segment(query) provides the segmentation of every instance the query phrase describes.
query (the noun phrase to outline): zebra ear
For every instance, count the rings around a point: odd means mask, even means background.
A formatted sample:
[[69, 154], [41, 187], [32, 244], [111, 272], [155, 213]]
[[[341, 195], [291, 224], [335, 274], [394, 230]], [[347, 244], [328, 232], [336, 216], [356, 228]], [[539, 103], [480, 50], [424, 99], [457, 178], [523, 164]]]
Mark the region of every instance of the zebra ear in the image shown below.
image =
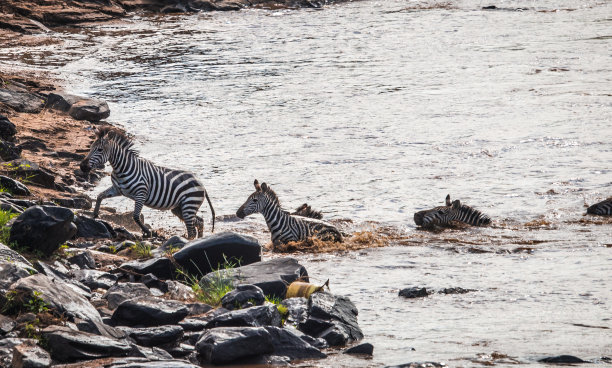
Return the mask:
[[446, 197], [446, 206], [451, 206], [450, 194], [449, 193]]
[[263, 192], [267, 192], [268, 190], [268, 185], [266, 183], [262, 183], [261, 186], [261, 188]]
[[254, 184], [256, 191], [259, 191], [257, 192], [261, 191], [261, 188], [257, 179], [254, 180]]
[[457, 209], [461, 207], [461, 205], [460, 200], [454, 200], [456, 201], [452, 202], [452, 207], [455, 209]]

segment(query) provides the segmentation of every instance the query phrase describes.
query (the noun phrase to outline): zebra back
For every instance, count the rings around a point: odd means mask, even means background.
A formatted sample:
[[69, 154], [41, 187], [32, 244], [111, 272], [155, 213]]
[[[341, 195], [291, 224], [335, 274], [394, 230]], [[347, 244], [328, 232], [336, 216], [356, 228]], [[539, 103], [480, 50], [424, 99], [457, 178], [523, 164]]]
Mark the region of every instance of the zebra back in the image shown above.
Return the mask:
[[591, 205], [587, 210], [587, 214], [599, 215], [608, 216], [612, 215], [612, 197], [605, 200], [595, 204]]

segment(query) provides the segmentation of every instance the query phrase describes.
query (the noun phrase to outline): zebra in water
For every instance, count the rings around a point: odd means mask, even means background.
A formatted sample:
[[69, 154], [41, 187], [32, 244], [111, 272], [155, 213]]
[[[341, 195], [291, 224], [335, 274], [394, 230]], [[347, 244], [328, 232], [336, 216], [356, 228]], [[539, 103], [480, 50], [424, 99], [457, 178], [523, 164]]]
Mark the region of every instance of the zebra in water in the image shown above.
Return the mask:
[[591, 205], [587, 210], [587, 214], [598, 215], [608, 216], [612, 215], [612, 197], [598, 203]]
[[456, 200], [451, 203], [450, 195], [447, 195], [446, 200], [446, 205], [427, 210], [416, 212], [414, 215], [415, 224], [424, 228], [431, 228], [437, 226], [449, 226], [454, 221], [456, 221], [475, 226], [485, 226], [491, 224], [491, 219], [480, 211], [466, 205], [462, 205], [460, 201]]
[[254, 180], [254, 184], [256, 191], [249, 196], [246, 201], [236, 212], [236, 216], [242, 219], [249, 215], [256, 213], [260, 213], [263, 215], [271, 234], [273, 244], [287, 243], [293, 241], [302, 241], [311, 237], [315, 237], [325, 241], [342, 242], [342, 236], [339, 230], [329, 223], [310, 217], [306, 217], [293, 215], [281, 208], [277, 194], [265, 183], [259, 184], [258, 180]]
[[138, 152], [133, 149], [133, 141], [120, 130], [112, 127], [102, 127], [96, 132], [97, 139], [92, 145], [89, 153], [80, 165], [81, 170], [86, 173], [93, 168], [103, 168], [108, 161], [113, 169], [111, 176], [112, 186], [98, 195], [93, 214], [94, 219], [99, 215], [101, 200], [122, 195], [136, 201], [132, 217], [142, 230], [145, 237], [150, 237], [151, 233], [141, 221], [140, 216], [143, 205], [160, 210], [169, 210], [185, 223], [189, 239], [196, 238], [196, 227], [200, 237], [203, 235], [203, 219], [196, 214], [204, 199], [208, 201], [212, 214], [212, 229], [214, 233], [215, 212], [205, 188], [195, 177], [192, 173], [158, 166], [147, 160], [139, 157]]
[[311, 218], [320, 220], [324, 217], [320, 211], [313, 210], [311, 206], [306, 203], [304, 203], [295, 210], [295, 212], [291, 213], [291, 215]]

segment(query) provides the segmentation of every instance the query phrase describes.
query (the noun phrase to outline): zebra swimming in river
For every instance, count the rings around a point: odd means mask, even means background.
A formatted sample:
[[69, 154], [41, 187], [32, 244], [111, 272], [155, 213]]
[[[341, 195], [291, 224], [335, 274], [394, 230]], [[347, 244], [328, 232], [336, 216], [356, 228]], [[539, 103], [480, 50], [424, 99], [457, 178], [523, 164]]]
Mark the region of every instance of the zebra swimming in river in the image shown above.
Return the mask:
[[140, 216], [143, 205], [156, 209], [165, 210], [170, 210], [185, 223], [189, 239], [196, 238], [196, 228], [200, 238], [203, 234], [203, 219], [196, 214], [205, 197], [208, 202], [212, 213], [212, 230], [214, 232], [215, 212], [205, 188], [192, 173], [158, 166], [147, 160], [139, 157], [138, 152], [133, 149], [133, 141], [120, 130], [112, 127], [102, 127], [97, 130], [97, 138], [92, 145], [89, 153], [80, 165], [81, 170], [86, 173], [93, 168], [103, 168], [108, 161], [113, 169], [111, 176], [112, 186], [98, 195], [93, 214], [94, 219], [98, 216], [101, 202], [104, 199], [121, 195], [134, 200], [135, 204], [133, 218], [142, 230], [145, 237], [150, 237], [152, 232], [140, 221]]
[[[273, 244], [287, 243], [293, 241], [302, 241], [311, 237], [315, 237], [325, 241], [342, 242], [342, 236], [339, 230], [329, 223], [310, 217], [306, 217], [293, 215], [281, 208], [277, 195], [266, 183], [259, 184], [255, 179], [254, 184], [256, 191], [251, 194], [243, 205], [236, 211], [236, 216], [242, 219], [249, 215], [256, 213], [260, 213], [263, 215], [271, 234]], [[313, 211], [307, 205], [309, 214]]]
[[451, 204], [450, 195], [447, 195], [446, 200], [446, 205], [427, 210], [419, 211], [414, 214], [414, 220], [416, 225], [425, 228], [431, 228], [437, 226], [450, 226], [453, 221], [461, 222], [469, 225], [478, 226], [485, 226], [491, 224], [491, 219], [480, 211], [466, 205], [462, 205], [460, 201], [455, 199]]
[[612, 215], [612, 197], [609, 198], [598, 203], [594, 204], [587, 208], [587, 214], [597, 215], [608, 216]]

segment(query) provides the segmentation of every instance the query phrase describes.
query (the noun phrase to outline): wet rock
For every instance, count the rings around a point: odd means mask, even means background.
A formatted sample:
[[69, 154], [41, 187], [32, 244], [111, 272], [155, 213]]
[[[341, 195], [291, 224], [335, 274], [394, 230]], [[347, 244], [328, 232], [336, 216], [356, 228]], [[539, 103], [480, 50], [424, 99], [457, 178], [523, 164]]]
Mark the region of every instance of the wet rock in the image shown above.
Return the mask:
[[301, 297], [296, 297], [283, 300], [281, 304], [286, 307], [288, 312], [287, 319], [287, 323], [297, 326], [301, 323], [305, 322], [308, 317], [308, 299]]
[[300, 330], [314, 337], [325, 339], [330, 346], [343, 346], [350, 342], [359, 340], [363, 338], [363, 334], [357, 323], [357, 316], [358, 312], [356, 307], [347, 297], [337, 296], [325, 292], [313, 293], [309, 300], [309, 317], [305, 322], [299, 325]]
[[46, 351], [31, 341], [28, 341], [16, 346], [13, 353], [12, 366], [14, 368], [45, 368], [50, 366], [52, 362], [50, 354]]
[[364, 343], [357, 345], [347, 349], [342, 353], [346, 354], [367, 355], [371, 356], [372, 355], [373, 355], [374, 346], [372, 344], [368, 343]]
[[67, 259], [69, 262], [77, 266], [82, 269], [95, 269], [96, 267], [95, 261], [93, 257], [89, 251], [84, 251]]
[[42, 331], [43, 336], [47, 342], [53, 359], [62, 362], [72, 362], [80, 360], [88, 360], [107, 357], [120, 356], [128, 356], [132, 351], [132, 347], [124, 341], [111, 338], [73, 330], [67, 327], [59, 326], [49, 326]]
[[150, 290], [144, 285], [140, 283], [118, 283], [109, 288], [107, 292], [103, 297], [107, 300], [109, 308], [113, 310], [117, 308], [120, 304], [127, 300], [140, 297], [144, 297], [151, 296]]
[[174, 254], [175, 261], [191, 275], [203, 275], [223, 267], [226, 260], [238, 263], [242, 265], [247, 265], [261, 260], [261, 248], [257, 240], [252, 237], [230, 232], [225, 232], [212, 235], [205, 238], [197, 239], [188, 243], [179, 251]]
[[272, 338], [272, 343], [274, 347], [274, 355], [289, 357], [291, 361], [295, 360], [312, 359], [321, 359], [326, 357], [326, 355], [310, 344], [303, 340], [291, 330], [271, 326], [267, 326], [266, 329], [270, 334]]
[[38, 96], [34, 94], [28, 92], [24, 92], [16, 91], [0, 88], [0, 102], [8, 106], [18, 112], [35, 113], [39, 113], [43, 109], [44, 105], [44, 100]]
[[153, 253], [160, 256], [164, 255], [169, 252], [173, 253], [177, 250], [182, 249], [189, 241], [182, 237], [176, 235], [169, 238], [161, 247], [154, 249]]
[[571, 364], [586, 363], [590, 363], [587, 361], [585, 361], [577, 357], [570, 355], [561, 355], [559, 356], [549, 357], [538, 360], [538, 361], [542, 363], [563, 364]]
[[195, 299], [195, 295], [192, 289], [188, 286], [176, 281], [167, 281], [166, 283], [168, 286], [168, 290], [166, 293], [166, 297], [170, 299], [182, 301], [192, 301]]
[[76, 238], [98, 239], [113, 238], [114, 237], [113, 233], [114, 233], [112, 226], [104, 221], [91, 218], [84, 216], [80, 215], [75, 217], [74, 222], [77, 228]]
[[141, 328], [137, 328], [121, 327], [120, 329], [123, 331], [139, 345], [150, 347], [163, 345], [167, 347], [175, 346], [184, 334], [183, 328], [179, 326], [166, 325], [164, 326]]
[[64, 112], [68, 112], [71, 106], [84, 98], [74, 95], [61, 92], [56, 93], [49, 93], [46, 104], [46, 108], [52, 109]]
[[397, 365], [384, 367], [387, 368], [442, 368], [447, 367], [447, 365], [443, 363], [433, 362], [410, 362], [412, 363], [408, 363]]
[[438, 291], [438, 293], [443, 294], [463, 294], [475, 291], [477, 290], [471, 289], [466, 289], [459, 287], [454, 287], [452, 288], [445, 288]]
[[105, 101], [97, 99], [83, 99], [71, 105], [71, 106], [68, 112], [70, 116], [77, 120], [99, 121], [105, 119], [110, 116], [110, 110], [107, 103]]
[[27, 196], [31, 195], [31, 194], [28, 188], [20, 182], [9, 177], [0, 175], [0, 186], [8, 191], [14, 195], [21, 196]]
[[161, 279], [172, 279], [175, 271], [175, 266], [169, 258], [165, 257], [156, 257], [144, 261], [138, 260], [130, 261], [122, 264], [121, 268], [144, 275], [148, 274], [152, 274]]
[[22, 148], [18, 146], [11, 142], [0, 139], [0, 158], [4, 161], [10, 161], [18, 159], [21, 157]]
[[58, 249], [60, 245], [70, 239], [76, 234], [77, 228], [72, 222], [74, 215], [71, 210], [61, 207], [39, 206], [35, 206], [29, 208], [16, 218], [15, 222], [11, 228], [9, 241], [17, 243], [17, 245], [33, 251], [39, 251], [48, 256]]
[[399, 291], [399, 296], [407, 298], [413, 298], [426, 297], [431, 294], [426, 288], [412, 287], [408, 288], [406, 288]]
[[0, 314], [0, 336], [3, 336], [7, 334], [12, 331], [15, 327], [16, 326], [16, 322], [11, 318]]
[[271, 353], [275, 350], [270, 333], [264, 327], [225, 327], [212, 329], [203, 333], [196, 345], [196, 350], [201, 361], [214, 364], [225, 364], [242, 358]]
[[36, 163], [23, 159], [17, 159], [9, 161], [0, 164], [0, 172], [19, 178], [27, 178], [28, 182], [32, 184], [51, 189], [56, 189], [55, 180], [54, 175], [47, 170], [42, 168]]
[[100, 289], [104, 289], [106, 290], [112, 287], [116, 283], [118, 278], [116, 275], [109, 273], [93, 269], [83, 269], [79, 270], [70, 271], [70, 275], [75, 279], [88, 287], [93, 290]]
[[259, 286], [265, 295], [274, 296], [282, 299], [286, 296], [287, 285], [299, 278], [308, 282], [308, 274], [305, 268], [292, 258], [278, 258], [232, 269], [216, 271], [205, 276], [200, 280], [200, 286], [204, 288], [212, 282], [216, 281], [220, 278], [228, 281], [235, 287], [241, 284], [249, 284]]
[[176, 324], [188, 315], [189, 311], [188, 307], [184, 304], [179, 302], [152, 297], [139, 297], [141, 298], [130, 299], [120, 304], [114, 312], [112, 318], [113, 323], [117, 325], [130, 326], [138, 326], [138, 325], [150, 327], [172, 324]]
[[207, 328], [222, 327], [235, 327], [248, 326], [252, 327], [269, 326], [281, 326], [281, 317], [275, 305], [267, 304], [269, 305], [257, 306], [233, 311], [221, 315], [213, 319], [208, 323]]
[[0, 115], [0, 139], [11, 141], [17, 132], [16, 126], [5, 116], [4, 115]]
[[228, 310], [239, 309], [258, 305], [262, 305], [265, 301], [265, 297], [261, 288], [254, 285], [238, 285], [235, 290], [233, 290], [224, 295], [221, 300], [221, 305]]
[[168, 284], [165, 282], [158, 279], [155, 275], [151, 274], [147, 274], [141, 278], [140, 282], [149, 288], [154, 288], [158, 289], [164, 293], [168, 291]]
[[179, 326], [181, 326], [182, 327], [184, 331], [201, 331], [205, 329], [208, 324], [208, 321], [203, 320], [195, 318], [186, 318], [179, 322]]

